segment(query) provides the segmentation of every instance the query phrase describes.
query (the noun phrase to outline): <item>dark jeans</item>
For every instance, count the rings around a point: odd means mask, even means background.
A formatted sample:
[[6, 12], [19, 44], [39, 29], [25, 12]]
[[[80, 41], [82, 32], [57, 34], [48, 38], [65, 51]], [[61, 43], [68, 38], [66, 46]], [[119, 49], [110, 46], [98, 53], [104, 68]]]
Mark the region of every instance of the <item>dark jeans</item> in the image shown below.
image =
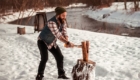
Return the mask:
[[[37, 45], [38, 43], [38, 47], [40, 51], [41, 59], [38, 69], [38, 74], [43, 75], [44, 73], [45, 68], [47, 60], [48, 60], [48, 49], [45, 43], [43, 42], [45, 41], [39, 40], [38, 39]], [[58, 75], [65, 74], [65, 72], [63, 68], [63, 58], [64, 58], [59, 47], [58, 46], [55, 48], [53, 47], [49, 50], [53, 55], [56, 61], [58, 70]], [[54, 66], [53, 64], [52, 66]]]

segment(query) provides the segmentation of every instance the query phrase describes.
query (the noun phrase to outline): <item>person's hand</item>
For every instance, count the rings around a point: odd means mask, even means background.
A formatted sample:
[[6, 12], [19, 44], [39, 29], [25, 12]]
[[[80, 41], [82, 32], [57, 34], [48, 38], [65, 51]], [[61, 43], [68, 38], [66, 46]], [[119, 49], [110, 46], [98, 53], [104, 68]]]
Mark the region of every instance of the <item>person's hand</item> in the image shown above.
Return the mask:
[[67, 48], [70, 48], [68, 47], [73, 48], [74, 46], [74, 44], [70, 42], [69, 41], [66, 45]]
[[74, 47], [74, 44], [70, 42], [69, 46], [72, 47]]
[[65, 38], [68, 42], [68, 37], [67, 36]]

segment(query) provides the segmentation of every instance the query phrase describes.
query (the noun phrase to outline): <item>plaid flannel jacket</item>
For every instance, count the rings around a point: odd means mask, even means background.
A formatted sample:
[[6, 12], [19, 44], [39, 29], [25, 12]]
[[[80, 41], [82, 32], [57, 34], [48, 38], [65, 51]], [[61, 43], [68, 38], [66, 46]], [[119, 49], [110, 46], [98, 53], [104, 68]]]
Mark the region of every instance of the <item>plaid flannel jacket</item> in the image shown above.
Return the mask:
[[[67, 26], [66, 21], [62, 27], [62, 31], [60, 33], [59, 28], [61, 27], [58, 27], [56, 23], [52, 21], [49, 21], [47, 24], [52, 33], [55, 37], [54, 41], [49, 45], [46, 44], [49, 50], [50, 49], [54, 46], [56, 49], [57, 43], [56, 45], [57, 38], [58, 40], [60, 36], [68, 37], [66, 36], [68, 36], [67, 33]], [[58, 23], [60, 24], [59, 21]], [[40, 38], [39, 37], [39, 39], [40, 39]]]

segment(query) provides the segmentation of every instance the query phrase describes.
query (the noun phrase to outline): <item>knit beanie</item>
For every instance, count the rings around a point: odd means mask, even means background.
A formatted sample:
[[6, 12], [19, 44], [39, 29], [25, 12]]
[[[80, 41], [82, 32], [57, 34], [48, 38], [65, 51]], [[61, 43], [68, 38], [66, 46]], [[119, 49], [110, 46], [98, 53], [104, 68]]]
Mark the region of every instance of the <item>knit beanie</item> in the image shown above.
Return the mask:
[[56, 7], [55, 10], [56, 15], [59, 15], [67, 11], [66, 10], [66, 9], [62, 7]]

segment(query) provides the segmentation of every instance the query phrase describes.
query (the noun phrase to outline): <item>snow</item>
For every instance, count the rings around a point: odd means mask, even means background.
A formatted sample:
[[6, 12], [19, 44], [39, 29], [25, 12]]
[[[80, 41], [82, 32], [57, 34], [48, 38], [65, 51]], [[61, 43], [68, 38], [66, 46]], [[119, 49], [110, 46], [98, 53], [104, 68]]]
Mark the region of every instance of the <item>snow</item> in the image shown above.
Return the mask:
[[[106, 22], [117, 23], [124, 24], [128, 27], [140, 27], [140, 19], [139, 21], [140, 17], [140, 11], [138, 11], [134, 12], [132, 9], [134, 5], [133, 2], [127, 2], [127, 6], [128, 10], [125, 10], [124, 7], [124, 3], [120, 2], [114, 2], [111, 7], [105, 8], [94, 10], [91, 8], [89, 8], [89, 9], [86, 13], [85, 15], [89, 15], [87, 16], [96, 20]], [[103, 18], [104, 13], [105, 14], [110, 14], [110, 16], [108, 16], [105, 18]]]
[[[68, 32], [69, 38], [70, 41], [76, 44], [81, 44], [81, 42], [85, 40], [90, 40], [89, 59], [92, 61], [96, 62], [95, 75], [96, 80], [139, 80], [140, 78], [140, 66], [140, 55], [140, 38], [134, 37], [121, 36], [108, 34], [98, 33], [92, 32], [73, 29], [68, 28]], [[37, 38], [39, 34], [38, 32], [34, 33], [34, 30], [32, 26], [21, 26], [26, 28], [26, 33], [25, 35], [21, 35], [17, 34], [17, 28], [19, 25], [4, 24], [0, 24], [0, 80], [34, 80], [37, 73], [37, 70], [40, 59], [40, 56], [39, 51], [37, 47]], [[63, 43], [58, 40], [58, 42], [57, 42], [61, 49], [63, 53], [64, 57], [64, 68], [66, 72], [67, 76], [71, 77], [71, 72], [73, 67], [77, 62], [78, 59], [82, 59], [82, 49], [78, 48], [65, 48]], [[44, 80], [57, 80], [57, 72], [56, 63], [54, 58], [50, 52], [49, 55], [49, 59], [46, 65], [46, 68], [44, 76]]]
[[79, 3], [75, 4], [74, 2], [74, 4], [70, 4], [67, 8], [76, 7], [85, 7], [86, 5], [87, 4]]
[[[46, 8], [45, 8], [42, 10], [33, 11], [32, 9], [29, 9], [23, 12], [22, 11], [20, 16], [19, 17], [19, 12], [16, 12], [11, 15], [5, 16], [4, 15], [1, 19], [0, 17], [0, 23], [5, 23], [15, 20], [19, 18], [30, 17], [28, 16], [33, 16], [37, 13], [35, 12], [50, 12], [54, 11], [55, 7], [48, 7]], [[76, 4], [70, 4], [70, 5], [65, 7], [65, 8], [78, 7], [83, 7], [87, 5], [82, 3], [78, 3]], [[23, 13], [23, 17], [22, 15]]]
[[[81, 44], [81, 42], [85, 40], [90, 40], [89, 59], [92, 61], [96, 62], [95, 75], [95, 80], [140, 80], [140, 63], [140, 38], [134, 37], [121, 36], [109, 34], [91, 32], [73, 29], [68, 28], [68, 32], [69, 38], [70, 41], [76, 44]], [[0, 80], [35, 80], [40, 59], [40, 56], [39, 51], [37, 47], [37, 38], [39, 34], [40, 33], [34, 33], [34, 27], [30, 26], [13, 25], [9, 24], [4, 24], [10, 21], [12, 21], [18, 18], [19, 13], [14, 13], [13, 15], [5, 16], [4, 15], [5, 20], [4, 23], [0, 23]], [[101, 10], [91, 11], [93, 10], [88, 10], [87, 15], [92, 18], [102, 21], [115, 22], [136, 26], [136, 27], [140, 25], [138, 20], [139, 18], [139, 11], [130, 14], [129, 10], [126, 13], [123, 9], [122, 3], [112, 3], [115, 5], [109, 8], [105, 8]], [[65, 48], [62, 42], [59, 41], [57, 42], [61, 49], [63, 53], [64, 57], [64, 67], [67, 75], [71, 78], [70, 80], [72, 80], [71, 75], [71, 72], [73, 67], [76, 63], [78, 59], [82, 59], [82, 50], [79, 48]], [[46, 68], [44, 76], [44, 80], [57, 80], [57, 72], [56, 63], [54, 58], [50, 52], [49, 55], [49, 59], [46, 65]], [[25, 27], [26, 29], [26, 33], [25, 35], [21, 35], [17, 34], [17, 27]], [[102, 19], [102, 15], [107, 13], [110, 13], [111, 15], [104, 19]], [[43, 10], [48, 12], [53, 10], [55, 8], [47, 8]], [[27, 10], [29, 11], [26, 11], [23, 17], [27, 17], [28, 15], [31, 10]], [[116, 10], [115, 4], [116, 6], [119, 5], [118, 9], [122, 9], [123, 10]], [[120, 16], [122, 17], [117, 17]]]

